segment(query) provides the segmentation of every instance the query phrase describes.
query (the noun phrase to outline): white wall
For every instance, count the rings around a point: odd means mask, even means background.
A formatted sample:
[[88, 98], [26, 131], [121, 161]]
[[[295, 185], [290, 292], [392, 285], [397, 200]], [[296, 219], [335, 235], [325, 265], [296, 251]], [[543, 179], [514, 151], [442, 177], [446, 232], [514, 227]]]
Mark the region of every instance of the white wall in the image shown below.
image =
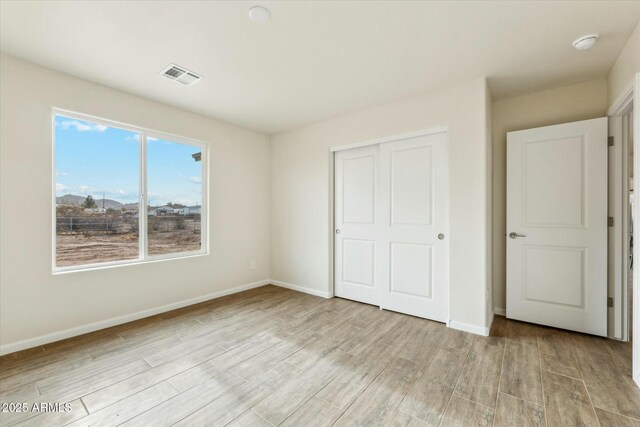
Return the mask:
[[577, 84], [557, 88], [493, 102], [492, 120], [493, 148], [493, 302], [498, 312], [504, 311], [506, 298], [506, 217], [506, 132], [602, 117], [606, 115], [607, 105], [607, 79], [598, 79]]
[[608, 104], [610, 107], [623, 92], [633, 81], [636, 73], [640, 73], [640, 24], [639, 22], [634, 31], [628, 40], [609, 73], [607, 78], [608, 86]]
[[459, 326], [469, 325], [481, 329], [487, 326], [487, 310], [486, 295], [488, 258], [492, 254], [487, 250], [488, 166], [486, 161], [488, 146], [486, 115], [488, 94], [484, 79], [477, 79], [440, 92], [415, 97], [345, 115], [277, 135], [272, 137], [271, 154], [271, 271], [272, 279], [307, 288], [322, 293], [330, 293], [330, 251], [331, 233], [329, 229], [331, 212], [329, 187], [331, 180], [329, 147], [375, 139], [443, 125], [449, 125], [450, 157], [450, 259], [451, 297], [450, 318]]
[[[1, 104], [0, 109], [0, 235], [0, 345], [7, 349], [17, 342], [169, 304], [269, 278], [269, 138], [263, 135], [42, 68], [2, 55], [0, 73]], [[200, 140], [210, 143], [210, 255], [201, 257], [89, 271], [53, 276], [51, 271], [52, 239], [51, 203], [52, 190], [51, 110], [54, 106]], [[248, 270], [250, 259], [257, 260], [257, 270]]]

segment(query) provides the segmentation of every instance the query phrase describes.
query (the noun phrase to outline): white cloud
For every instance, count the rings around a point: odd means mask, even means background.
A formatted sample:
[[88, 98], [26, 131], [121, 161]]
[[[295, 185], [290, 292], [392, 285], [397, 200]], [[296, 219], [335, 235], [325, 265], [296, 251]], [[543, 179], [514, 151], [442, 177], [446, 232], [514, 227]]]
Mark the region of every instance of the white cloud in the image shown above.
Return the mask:
[[56, 183], [55, 186], [56, 191], [63, 191], [68, 188], [63, 184], [61, 183]]
[[65, 120], [58, 124], [62, 129], [66, 130], [73, 127], [79, 132], [85, 132], [89, 131], [98, 132], [105, 132], [108, 128], [107, 126], [89, 122], [83, 122], [75, 120]]
[[62, 176], [64, 177], [69, 176], [69, 173], [61, 171], [56, 171], [56, 175], [58, 176]]
[[108, 189], [103, 191], [106, 195], [107, 198], [114, 198], [119, 200], [120, 198], [131, 199], [137, 199], [138, 197], [138, 192], [132, 190], [132, 191], [121, 189]]
[[189, 180], [193, 183], [197, 184], [201, 184], [202, 180], [201, 177], [197, 177], [193, 176], [195, 177], [190, 177]]

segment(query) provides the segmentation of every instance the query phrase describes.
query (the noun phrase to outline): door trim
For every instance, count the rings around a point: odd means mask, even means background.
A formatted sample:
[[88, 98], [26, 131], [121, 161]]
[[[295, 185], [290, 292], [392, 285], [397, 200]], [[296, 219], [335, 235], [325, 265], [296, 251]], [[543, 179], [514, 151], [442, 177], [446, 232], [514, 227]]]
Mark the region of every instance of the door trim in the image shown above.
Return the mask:
[[609, 308], [608, 319], [608, 338], [624, 341], [629, 341], [628, 331], [629, 321], [627, 286], [628, 274], [628, 258], [629, 254], [627, 242], [628, 228], [628, 215], [629, 195], [627, 178], [629, 153], [628, 136], [624, 129], [623, 118], [633, 109], [633, 84], [627, 90], [609, 110], [608, 114], [609, 122], [609, 137], [614, 137], [614, 145], [609, 150], [610, 178], [608, 188], [610, 194], [609, 215], [614, 218], [614, 226], [609, 228], [608, 296], [613, 298], [615, 304]]
[[[640, 73], [636, 73], [633, 97], [634, 101], [634, 153], [640, 153]], [[633, 329], [637, 335], [640, 330], [640, 316], [637, 311], [640, 310], [640, 269], [637, 268], [633, 270]], [[637, 336], [633, 341], [632, 356], [632, 376], [637, 385], [640, 386], [640, 340]], [[638, 242], [640, 237], [640, 232], [639, 227], [634, 227], [633, 232], [634, 242]], [[634, 155], [634, 171], [638, 171], [640, 164], [640, 155]], [[640, 188], [640, 177], [638, 173], [634, 173], [634, 189]], [[634, 259], [639, 259], [640, 255], [640, 247], [635, 243], [633, 250]], [[637, 201], [634, 205], [634, 215], [637, 219], [640, 211]]]
[[[607, 112], [607, 116], [613, 118], [621, 115], [625, 113], [630, 103], [633, 103], [634, 129], [634, 153], [640, 153], [640, 73], [636, 73], [635, 75], [615, 101], [611, 105]], [[640, 310], [640, 268], [633, 269], [633, 292], [631, 304], [633, 305], [632, 316], [628, 320], [633, 326], [633, 330], [637, 335], [640, 330], [640, 315], [638, 311]], [[632, 348], [632, 377], [636, 384], [640, 387], [640, 340], [637, 336], [633, 341]], [[640, 189], [640, 174], [635, 173], [633, 179], [633, 185], [634, 189]], [[640, 231], [639, 227], [634, 227], [633, 232], [633, 236], [634, 242], [640, 242]], [[634, 244], [633, 253], [634, 260], [640, 259], [640, 248], [638, 244]], [[640, 165], [640, 156], [634, 156], [634, 170], [638, 172]], [[633, 213], [635, 218], [639, 218], [640, 210], [638, 206], [638, 201], [636, 200]], [[620, 265], [617, 259], [615, 265]], [[616, 171], [617, 175], [622, 171]]]
[[[416, 137], [444, 133], [447, 135], [447, 149], [449, 149], [449, 125], [441, 125], [425, 129], [373, 139], [356, 143], [331, 146], [329, 148], [329, 214], [329, 256], [328, 260], [329, 274], [329, 298], [335, 296], [335, 204], [335, 152], [373, 145], [378, 145], [383, 143]], [[451, 310], [450, 289], [450, 283], [451, 273], [450, 269], [451, 247], [449, 243], [447, 250], [448, 265], [446, 267], [449, 279], [446, 288], [446, 326], [457, 329], [466, 330], [461, 327], [454, 327], [451, 323], [450, 314]], [[450, 187], [447, 197], [447, 210], [450, 220]], [[468, 332], [479, 333], [488, 336], [488, 332], [484, 330], [475, 332], [475, 330]], [[450, 228], [445, 232], [450, 236]], [[449, 161], [450, 157], [446, 160]]]
[[434, 127], [427, 129], [419, 130], [402, 134], [384, 137], [376, 139], [355, 143], [333, 146], [329, 148], [330, 152], [333, 152], [346, 150], [390, 142], [416, 137], [442, 133], [448, 133], [448, 126], [444, 125]]

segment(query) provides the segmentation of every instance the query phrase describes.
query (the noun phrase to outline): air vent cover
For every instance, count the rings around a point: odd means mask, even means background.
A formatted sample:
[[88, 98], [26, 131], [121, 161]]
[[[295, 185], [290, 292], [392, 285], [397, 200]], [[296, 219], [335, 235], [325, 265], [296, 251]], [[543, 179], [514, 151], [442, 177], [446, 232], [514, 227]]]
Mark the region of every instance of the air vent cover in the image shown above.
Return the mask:
[[199, 75], [175, 64], [172, 64], [167, 67], [161, 72], [161, 76], [180, 83], [186, 85], [192, 85], [199, 81], [202, 77]]

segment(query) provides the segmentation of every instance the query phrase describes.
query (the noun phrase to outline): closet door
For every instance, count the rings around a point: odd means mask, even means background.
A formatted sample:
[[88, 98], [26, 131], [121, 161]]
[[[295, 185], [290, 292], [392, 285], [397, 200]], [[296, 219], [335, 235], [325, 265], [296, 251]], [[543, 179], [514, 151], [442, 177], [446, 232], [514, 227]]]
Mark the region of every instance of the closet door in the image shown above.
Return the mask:
[[382, 308], [439, 321], [447, 322], [448, 312], [448, 170], [447, 134], [443, 132], [342, 151], [335, 152], [335, 260], [334, 264], [336, 296], [376, 305]]
[[377, 241], [379, 232], [378, 228], [378, 191], [377, 186], [379, 146], [374, 145], [365, 147], [335, 152], [335, 199], [334, 203], [335, 215], [335, 260], [334, 264], [336, 296], [376, 305], [378, 304], [378, 287], [376, 269], [377, 264], [381, 262], [378, 252], [380, 248]]
[[379, 233], [377, 243], [381, 249], [378, 264], [378, 286], [380, 290], [380, 304], [382, 308], [439, 321], [446, 322], [448, 314], [448, 165], [447, 134], [445, 132], [380, 144]]

